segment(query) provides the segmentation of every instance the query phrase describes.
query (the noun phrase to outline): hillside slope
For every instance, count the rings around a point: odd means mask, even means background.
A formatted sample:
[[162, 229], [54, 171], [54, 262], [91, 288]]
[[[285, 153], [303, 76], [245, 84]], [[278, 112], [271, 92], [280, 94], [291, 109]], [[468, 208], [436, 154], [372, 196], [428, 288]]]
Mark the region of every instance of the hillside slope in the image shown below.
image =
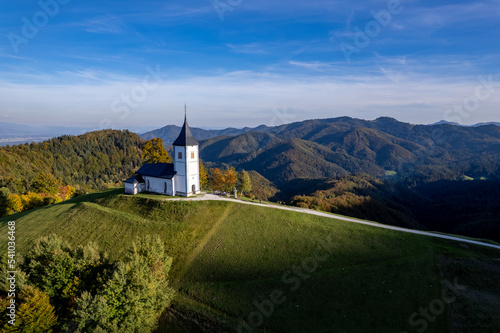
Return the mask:
[[[22, 254], [38, 236], [56, 233], [75, 245], [95, 241], [114, 258], [119, 258], [130, 242], [140, 235], [159, 233], [174, 261], [170, 277], [178, 292], [173, 307], [166, 312], [160, 323], [159, 332], [221, 332], [237, 330], [241, 332], [338, 332], [415, 332], [426, 324], [429, 332], [473, 332], [496, 331], [500, 328], [500, 319], [495, 315], [500, 301], [498, 278], [500, 253], [496, 250], [361, 225], [317, 216], [229, 202], [201, 201], [163, 201], [161, 197], [147, 195], [125, 196], [117, 189], [74, 198], [63, 203], [18, 214], [0, 220], [0, 237], [2, 245], [6, 243], [6, 225], [8, 220], [16, 221], [17, 249]], [[424, 320], [418, 312], [442, 297], [444, 291], [451, 303], [440, 310], [433, 321]]]
[[100, 130], [76, 136], [65, 135], [39, 143], [24, 144], [12, 146], [0, 147], [0, 187], [8, 187], [12, 193], [22, 194], [32, 190], [31, 186], [38, 173], [45, 173], [52, 174], [64, 184], [68, 184], [76, 187], [84, 192], [118, 186], [125, 179], [142, 163], [141, 150], [143, 141], [138, 135], [126, 130]]

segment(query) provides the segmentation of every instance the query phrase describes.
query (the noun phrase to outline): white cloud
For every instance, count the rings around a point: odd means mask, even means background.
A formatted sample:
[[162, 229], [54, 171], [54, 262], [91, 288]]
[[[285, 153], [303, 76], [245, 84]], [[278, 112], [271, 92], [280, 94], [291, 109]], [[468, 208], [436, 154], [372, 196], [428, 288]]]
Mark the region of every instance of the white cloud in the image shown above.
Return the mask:
[[230, 43], [225, 45], [230, 48], [233, 52], [237, 53], [250, 54], [266, 54], [268, 53], [265, 49], [262, 44], [258, 43], [253, 43], [236, 45], [232, 44], [231, 45]]
[[[130, 78], [124, 81], [109, 81], [94, 85], [23, 85], [0, 82], [0, 95], [5, 113], [14, 115], [11, 121], [32, 124], [51, 124], [98, 128], [103, 120], [109, 120], [111, 126], [120, 128], [135, 126], [161, 126], [182, 121], [183, 104], [187, 102], [192, 126], [214, 127], [235, 126], [255, 126], [261, 124], [270, 124], [274, 121], [272, 110], [287, 107], [288, 113], [295, 120], [344, 116], [372, 119], [385, 115], [394, 117], [400, 120], [415, 123], [430, 123], [444, 119], [446, 110], [474, 93], [479, 80], [457, 82], [453, 80], [426, 78], [398, 74], [398, 80], [391, 80], [384, 76], [357, 77], [353, 76], [332, 77], [328, 76], [312, 78], [304, 77], [287, 77], [249, 72], [235, 72], [215, 77], [199, 77], [166, 80], [157, 88], [147, 92], [147, 96], [134, 101], [135, 107], [126, 107], [124, 102], [118, 105], [125, 109], [112, 108], [112, 102], [130, 94], [134, 88], [141, 85], [142, 78]], [[500, 105], [500, 94], [493, 94], [463, 121], [468, 124], [484, 121], [499, 121], [498, 109]]]
[[319, 62], [317, 61], [311, 62], [291, 61], [289, 61], [289, 64], [296, 66], [302, 67], [316, 71], [322, 71], [327, 68], [331, 68], [331, 63]]
[[420, 27], [433, 28], [437, 29], [445, 26], [449, 26], [458, 24], [462, 24], [469, 21], [482, 24], [485, 19], [492, 19], [496, 20], [500, 15], [500, 2], [494, 0], [492, 1], [487, 1], [460, 3], [455, 4], [428, 6], [418, 6], [418, 4], [414, 7], [405, 9], [401, 15], [405, 18], [401, 20], [398, 20], [399, 24], [405, 26], [409, 29], [414, 30]]

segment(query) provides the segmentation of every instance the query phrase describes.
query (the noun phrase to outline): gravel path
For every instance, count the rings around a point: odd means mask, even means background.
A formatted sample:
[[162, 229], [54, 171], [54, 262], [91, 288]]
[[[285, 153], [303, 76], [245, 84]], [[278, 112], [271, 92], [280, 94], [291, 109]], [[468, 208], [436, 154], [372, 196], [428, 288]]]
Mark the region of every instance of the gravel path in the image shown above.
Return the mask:
[[451, 240], [493, 248], [500, 250], [500, 245], [496, 245], [464, 238], [417, 230], [409, 229], [388, 225], [386, 225], [374, 222], [370, 222], [334, 214], [304, 208], [278, 205], [265, 204], [234, 199], [211, 194], [204, 194], [196, 197], [184, 198], [180, 198], [164, 199], [173, 201], [184, 200], [195, 200], [193, 201], [209, 200], [228, 201], [236, 203], [254, 205], [271, 208], [292, 211], [321, 216], [356, 223], [387, 229], [433, 237]]

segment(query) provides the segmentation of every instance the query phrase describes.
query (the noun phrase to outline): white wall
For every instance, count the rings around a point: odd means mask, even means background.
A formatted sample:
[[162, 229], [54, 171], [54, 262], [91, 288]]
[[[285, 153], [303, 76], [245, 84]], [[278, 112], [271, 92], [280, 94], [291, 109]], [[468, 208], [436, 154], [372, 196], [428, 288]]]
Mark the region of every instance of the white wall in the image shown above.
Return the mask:
[[132, 194], [134, 195], [138, 193], [146, 191], [145, 190], [145, 184], [143, 183], [125, 183], [125, 193], [128, 194]]
[[125, 183], [125, 193], [128, 194], [136, 194], [135, 188], [135, 184], [129, 183]]
[[[181, 195], [186, 193], [186, 183], [185, 179], [186, 173], [186, 147], [180, 146], [174, 146], [174, 169], [177, 173], [175, 177], [176, 178], [175, 185], [176, 192], [180, 192], [177, 194]], [[182, 155], [182, 158], [179, 159], [179, 151]]]
[[[199, 172], [199, 155], [198, 146], [188, 146], [187, 149], [188, 158], [187, 163], [187, 170], [186, 174], [187, 182], [187, 189], [189, 194], [192, 195], [192, 186], [195, 185], [195, 193], [200, 193]], [[194, 154], [194, 158], [191, 158], [191, 152], [195, 153]]]
[[[176, 191], [178, 195], [192, 195], [192, 186], [195, 185], [195, 193], [200, 193], [199, 174], [199, 153], [198, 146], [174, 146], [174, 170], [177, 172], [175, 181]], [[182, 153], [182, 158], [179, 159], [179, 152]], [[193, 152], [193, 158], [191, 157]]]
[[[145, 191], [169, 195], [174, 195], [172, 184], [172, 180], [168, 179], [150, 177], [146, 176], [142, 176], [145, 181]], [[165, 193], [165, 182], [167, 185], [167, 190]]]

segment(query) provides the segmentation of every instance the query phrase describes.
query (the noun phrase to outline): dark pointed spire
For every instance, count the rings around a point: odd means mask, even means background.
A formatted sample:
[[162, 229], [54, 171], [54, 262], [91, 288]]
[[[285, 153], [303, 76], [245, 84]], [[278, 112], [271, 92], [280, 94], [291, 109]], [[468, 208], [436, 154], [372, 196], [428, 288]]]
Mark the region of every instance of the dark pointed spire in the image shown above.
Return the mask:
[[197, 141], [193, 136], [187, 122], [187, 118], [186, 103], [185, 105], [185, 119], [179, 135], [172, 145], [177, 146], [191, 146], [200, 145]]

